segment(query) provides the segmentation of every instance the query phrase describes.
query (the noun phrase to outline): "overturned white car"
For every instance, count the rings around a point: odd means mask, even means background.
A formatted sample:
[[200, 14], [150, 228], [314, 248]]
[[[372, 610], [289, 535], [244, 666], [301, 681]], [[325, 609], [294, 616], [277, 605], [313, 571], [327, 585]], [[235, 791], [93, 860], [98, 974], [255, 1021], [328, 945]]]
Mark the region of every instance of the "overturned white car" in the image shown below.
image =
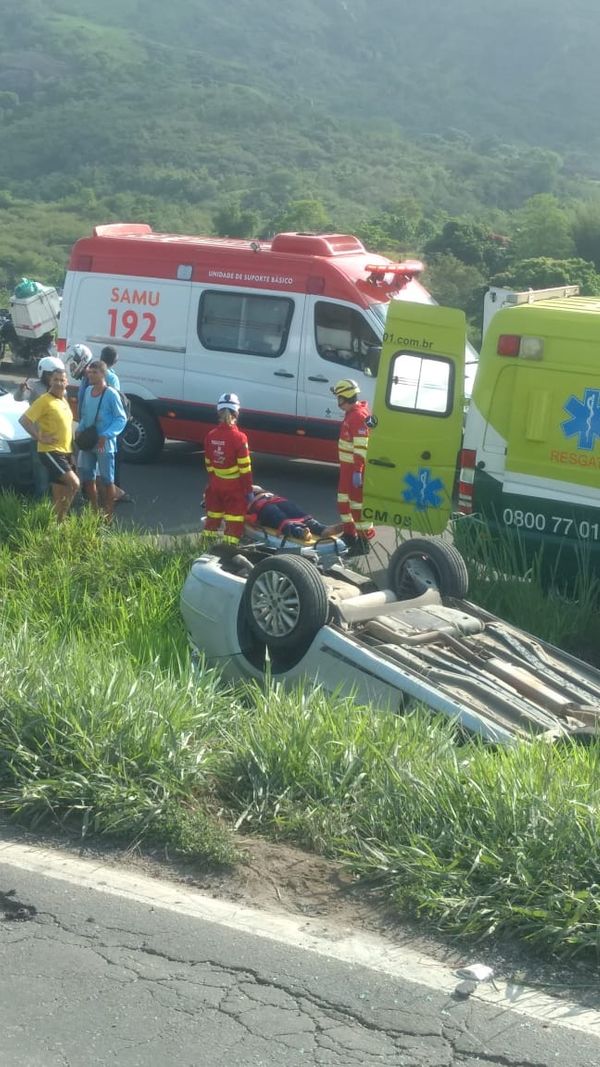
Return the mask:
[[331, 692], [354, 692], [358, 702], [403, 712], [420, 703], [458, 720], [466, 730], [500, 743], [534, 734], [592, 736], [600, 722], [600, 672], [466, 601], [467, 575], [465, 564], [454, 546], [435, 538], [405, 540], [389, 560], [388, 589], [378, 590], [371, 580], [346, 568], [342, 559], [318, 557], [313, 551], [292, 555], [256, 544], [239, 550], [235, 555], [204, 554], [194, 562], [181, 594], [181, 609], [192, 645], [211, 662], [220, 664], [229, 679], [262, 679], [267, 669], [275, 679], [294, 684], [302, 678]]

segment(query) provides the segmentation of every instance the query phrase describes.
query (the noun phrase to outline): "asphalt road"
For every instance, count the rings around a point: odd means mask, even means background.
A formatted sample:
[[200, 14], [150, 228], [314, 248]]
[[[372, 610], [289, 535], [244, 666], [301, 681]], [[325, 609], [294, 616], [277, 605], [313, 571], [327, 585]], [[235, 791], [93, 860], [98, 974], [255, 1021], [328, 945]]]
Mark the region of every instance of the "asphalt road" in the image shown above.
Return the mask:
[[[1, 1063], [7, 1067], [163, 1067], [166, 1062], [189, 1067], [418, 1067], [595, 1067], [600, 1061], [599, 1015], [570, 1006], [560, 1007], [565, 1025], [551, 1023], [547, 1005], [537, 1015], [523, 989], [514, 986], [499, 993], [496, 1001], [458, 993], [456, 977], [422, 963], [408, 950], [330, 930], [327, 937], [306, 933], [307, 920], [270, 919], [241, 906], [212, 901], [187, 888], [54, 853], [38, 853], [4, 843], [0, 848], [0, 1011], [2, 1016]], [[267, 931], [261, 937], [258, 928], [262, 920]]]

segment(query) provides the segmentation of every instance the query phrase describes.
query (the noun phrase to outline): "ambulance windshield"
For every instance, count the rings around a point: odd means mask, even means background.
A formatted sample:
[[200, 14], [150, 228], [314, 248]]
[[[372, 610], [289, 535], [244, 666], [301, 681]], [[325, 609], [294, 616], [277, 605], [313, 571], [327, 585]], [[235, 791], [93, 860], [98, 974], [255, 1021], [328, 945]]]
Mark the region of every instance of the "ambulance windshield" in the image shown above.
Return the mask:
[[369, 303], [369, 309], [374, 312], [382, 327], [385, 325], [385, 324], [389, 302], [384, 302], [380, 303]]

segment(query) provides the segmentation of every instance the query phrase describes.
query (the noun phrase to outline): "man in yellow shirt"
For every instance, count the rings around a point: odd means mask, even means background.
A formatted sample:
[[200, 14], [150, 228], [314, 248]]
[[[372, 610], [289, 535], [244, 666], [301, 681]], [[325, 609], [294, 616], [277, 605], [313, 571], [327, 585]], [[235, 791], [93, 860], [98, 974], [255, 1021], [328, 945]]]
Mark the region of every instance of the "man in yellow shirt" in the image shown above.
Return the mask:
[[66, 397], [67, 385], [67, 377], [64, 371], [57, 370], [50, 375], [48, 392], [37, 398], [19, 421], [28, 434], [37, 441], [37, 450], [40, 460], [48, 472], [54, 507], [59, 523], [67, 514], [80, 483], [73, 467], [72, 448], [73, 428], [73, 416]]

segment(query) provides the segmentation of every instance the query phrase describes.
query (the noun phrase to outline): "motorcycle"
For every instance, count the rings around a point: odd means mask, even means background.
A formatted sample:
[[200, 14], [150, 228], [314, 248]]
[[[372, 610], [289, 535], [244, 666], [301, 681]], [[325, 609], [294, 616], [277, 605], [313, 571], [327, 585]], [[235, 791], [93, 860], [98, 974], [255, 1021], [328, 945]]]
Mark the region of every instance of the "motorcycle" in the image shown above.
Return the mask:
[[16, 332], [9, 309], [0, 309], [0, 360], [4, 358], [7, 347], [11, 350], [13, 363], [20, 366], [37, 366], [38, 360], [45, 356], [53, 354], [53, 335], [49, 331], [38, 338], [21, 338]]

